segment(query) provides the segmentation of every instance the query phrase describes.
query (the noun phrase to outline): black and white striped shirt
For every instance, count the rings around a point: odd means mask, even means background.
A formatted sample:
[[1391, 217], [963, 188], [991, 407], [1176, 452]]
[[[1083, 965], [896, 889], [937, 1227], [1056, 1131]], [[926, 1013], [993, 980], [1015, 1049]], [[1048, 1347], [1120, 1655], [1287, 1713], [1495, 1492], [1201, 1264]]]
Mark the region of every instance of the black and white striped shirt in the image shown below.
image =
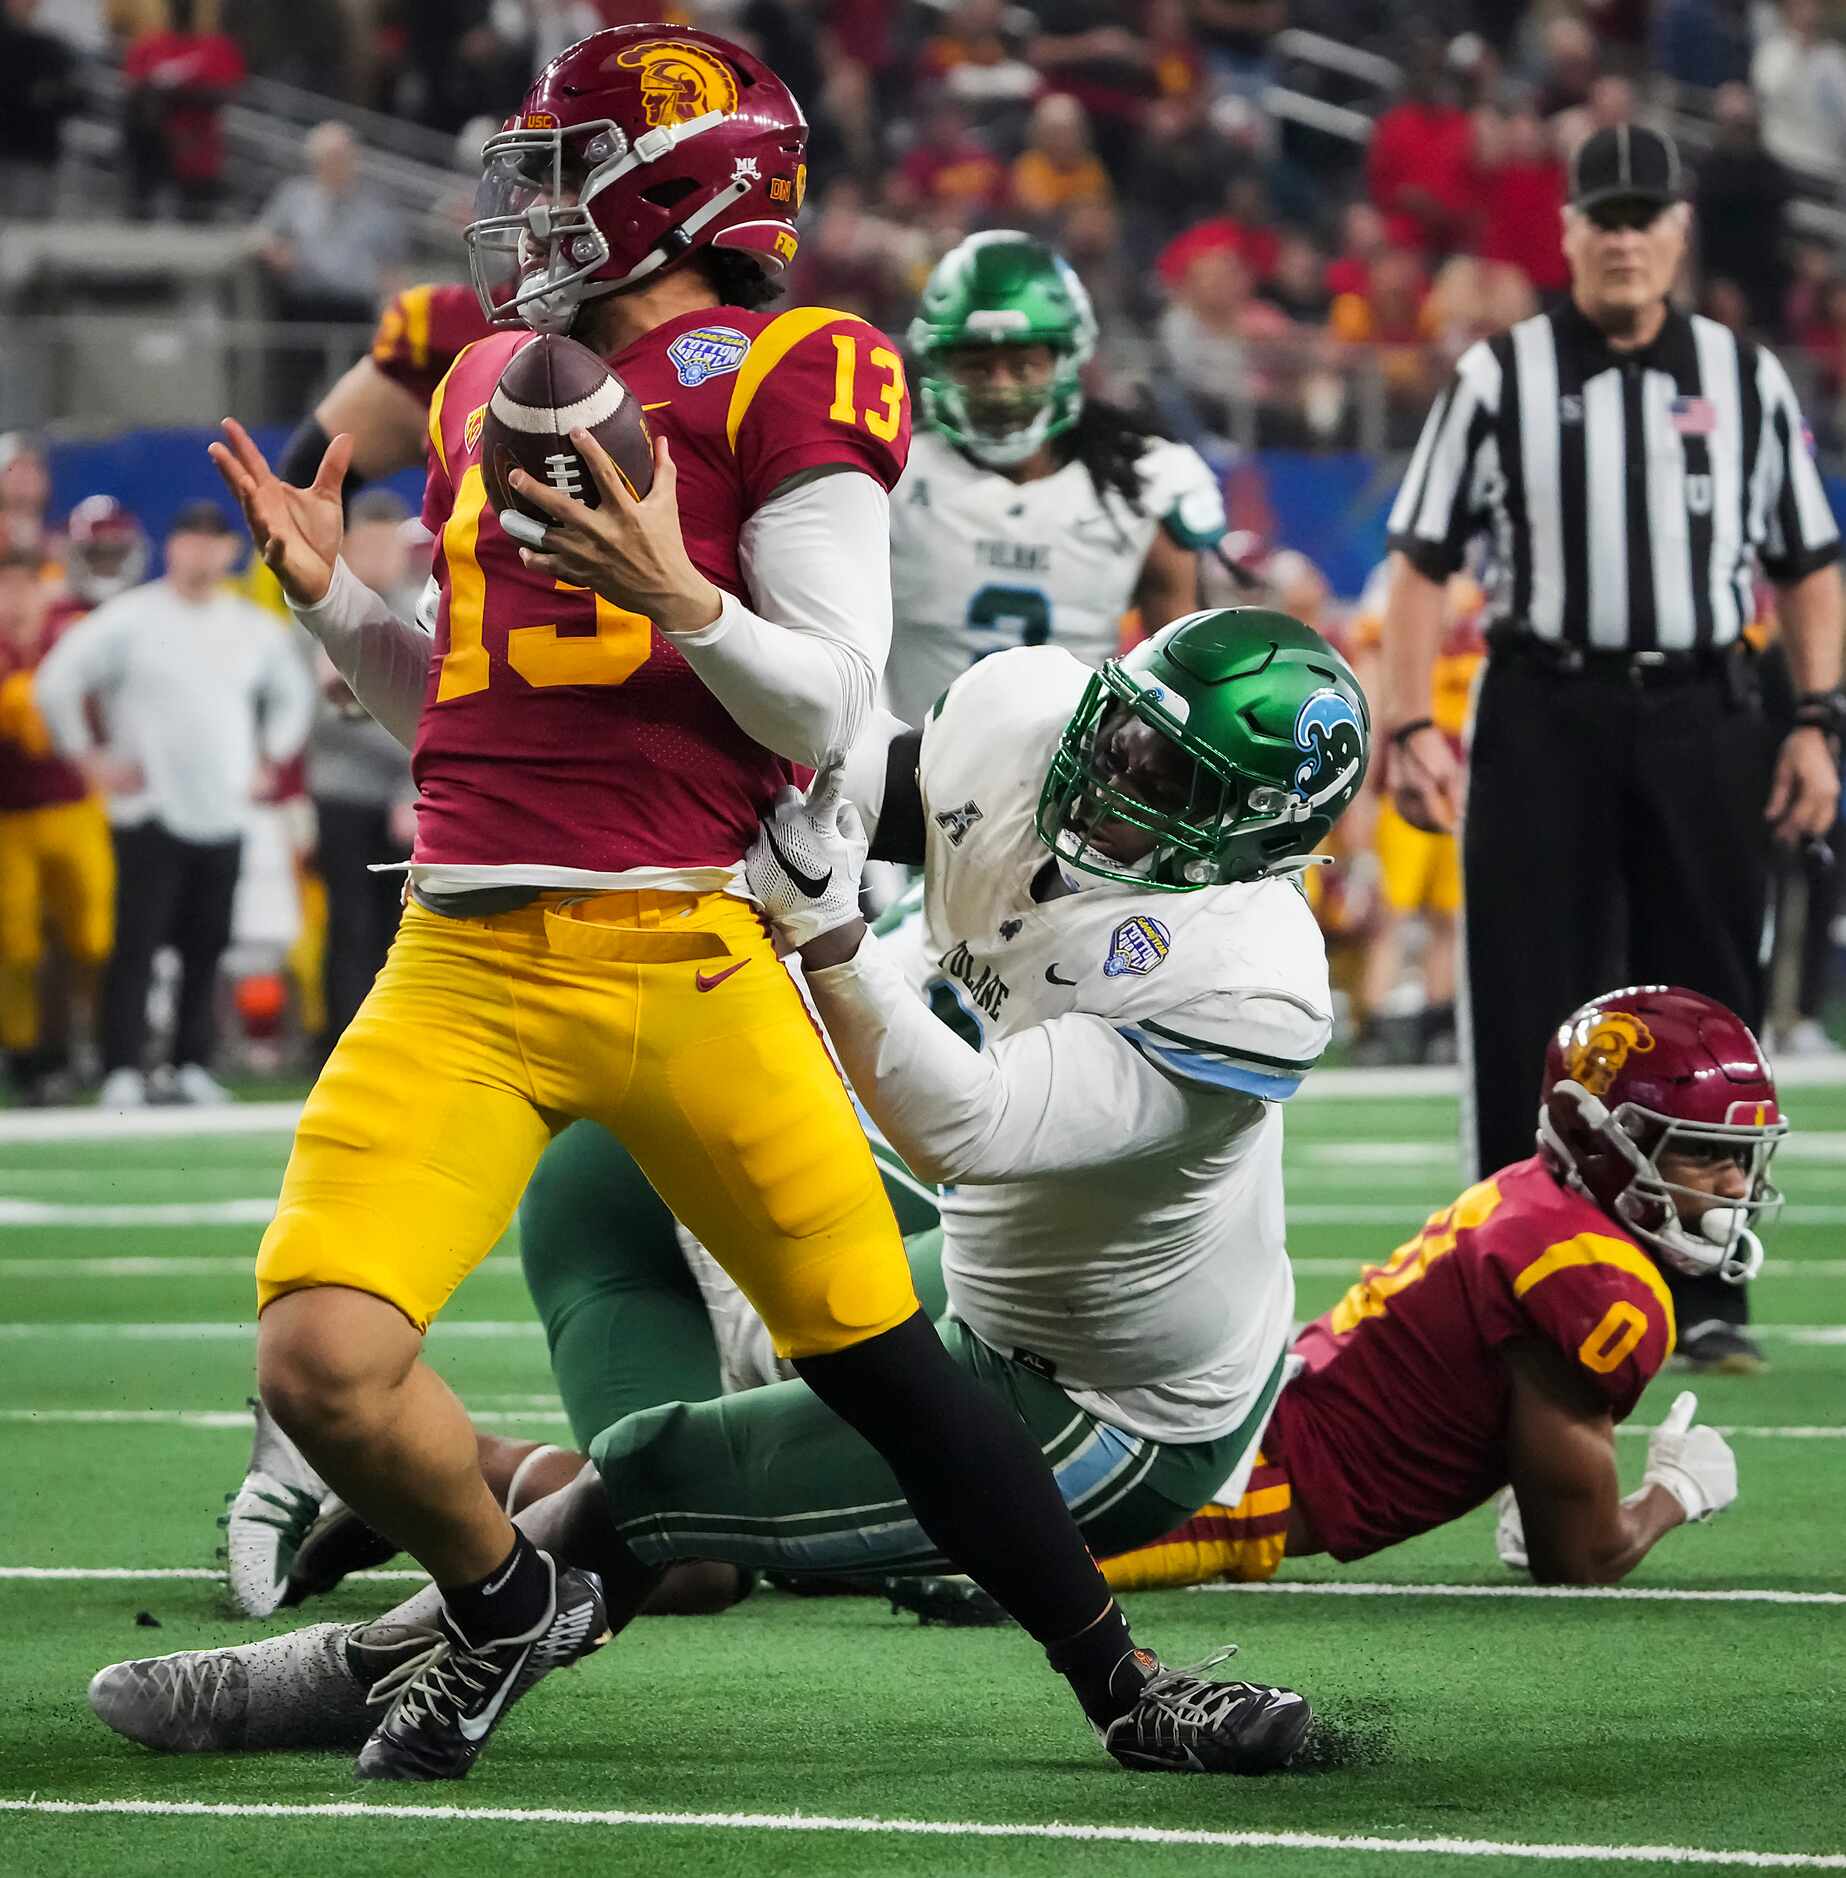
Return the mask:
[[1485, 531], [1492, 542], [1488, 617], [1543, 639], [1595, 649], [1689, 651], [1731, 643], [1752, 620], [1754, 567], [1781, 583], [1796, 581], [1838, 556], [1839, 536], [1786, 372], [1772, 353], [1709, 319], [1670, 311], [1654, 342], [1633, 352], [1618, 352], [1572, 302], [1470, 347], [1426, 422], [1389, 521], [1390, 544], [1432, 580], [1459, 569], [1471, 538]]

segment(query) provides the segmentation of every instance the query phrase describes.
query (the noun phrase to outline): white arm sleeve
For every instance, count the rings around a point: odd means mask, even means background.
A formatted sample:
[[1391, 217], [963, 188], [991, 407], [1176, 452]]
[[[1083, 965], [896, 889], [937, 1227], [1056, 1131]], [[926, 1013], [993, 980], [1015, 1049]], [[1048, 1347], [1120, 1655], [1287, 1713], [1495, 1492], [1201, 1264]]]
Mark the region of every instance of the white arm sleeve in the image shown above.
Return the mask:
[[1161, 1073], [1102, 1017], [1072, 1013], [1029, 1028], [977, 1052], [966, 1045], [910, 991], [895, 963], [869, 933], [848, 963], [806, 974], [806, 981], [838, 1056], [867, 1111], [909, 1168], [923, 1181], [981, 1185], [1052, 1175], [1137, 1156], [1193, 1130], [1202, 1107], [1249, 1101], [1244, 1097], [1182, 1084]]
[[883, 809], [888, 777], [890, 744], [910, 728], [887, 709], [874, 705], [868, 723], [844, 758], [841, 779], [844, 794], [859, 810], [869, 840], [875, 840]]
[[314, 606], [290, 606], [295, 619], [319, 642], [363, 708], [408, 750], [414, 743], [426, 686], [433, 639], [420, 627], [397, 616], [386, 601], [358, 579], [341, 558], [326, 596]]
[[727, 594], [718, 620], [698, 633], [675, 635], [672, 642], [743, 731], [777, 755], [820, 769], [849, 751], [869, 716], [890, 644], [892, 627], [888, 495], [880, 483], [863, 472], [842, 469], [780, 492], [746, 519], [740, 535], [740, 567], [761, 614]]
[[61, 637], [36, 670], [33, 687], [34, 701], [58, 754], [73, 760], [90, 753], [95, 747], [86, 707], [87, 700], [119, 677], [123, 637], [130, 618], [112, 602], [78, 622]]

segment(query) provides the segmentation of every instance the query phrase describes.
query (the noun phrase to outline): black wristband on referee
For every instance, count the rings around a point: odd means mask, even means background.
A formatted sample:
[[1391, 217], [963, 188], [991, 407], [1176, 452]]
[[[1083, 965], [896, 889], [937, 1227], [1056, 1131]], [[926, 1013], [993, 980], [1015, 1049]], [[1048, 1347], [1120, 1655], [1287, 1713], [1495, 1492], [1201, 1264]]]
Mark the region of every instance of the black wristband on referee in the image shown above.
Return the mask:
[[1401, 751], [1410, 738], [1424, 730], [1435, 727], [1434, 718], [1426, 716], [1408, 722], [1398, 727], [1389, 734], [1386, 741], [1389, 747]]
[[1797, 701], [1794, 717], [1794, 728], [1817, 728], [1837, 745], [1846, 743], [1846, 695], [1837, 690], [1803, 694]]

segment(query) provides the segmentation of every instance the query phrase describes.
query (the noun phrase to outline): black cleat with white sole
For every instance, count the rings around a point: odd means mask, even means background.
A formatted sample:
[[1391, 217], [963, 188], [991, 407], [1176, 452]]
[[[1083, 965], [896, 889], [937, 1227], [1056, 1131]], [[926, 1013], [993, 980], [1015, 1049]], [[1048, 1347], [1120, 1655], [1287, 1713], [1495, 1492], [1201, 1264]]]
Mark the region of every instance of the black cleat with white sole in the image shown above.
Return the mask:
[[547, 1673], [582, 1659], [609, 1641], [610, 1633], [600, 1578], [592, 1572], [562, 1567], [540, 1551], [554, 1584], [547, 1614], [527, 1633], [477, 1646], [469, 1642], [445, 1611], [437, 1617], [436, 1640], [422, 1653], [397, 1666], [374, 1686], [367, 1700], [375, 1706], [390, 1703], [389, 1711], [360, 1751], [354, 1771], [362, 1779], [421, 1781], [464, 1778], [506, 1712]]
[[1211, 1680], [1200, 1674], [1234, 1653], [1229, 1648], [1188, 1669], [1168, 1670], [1147, 1652], [1134, 1653], [1151, 1672], [1130, 1709], [1099, 1733], [1104, 1745], [1119, 1763], [1130, 1770], [1255, 1775], [1285, 1768], [1302, 1745], [1311, 1720], [1310, 1706], [1299, 1693], [1275, 1686]]

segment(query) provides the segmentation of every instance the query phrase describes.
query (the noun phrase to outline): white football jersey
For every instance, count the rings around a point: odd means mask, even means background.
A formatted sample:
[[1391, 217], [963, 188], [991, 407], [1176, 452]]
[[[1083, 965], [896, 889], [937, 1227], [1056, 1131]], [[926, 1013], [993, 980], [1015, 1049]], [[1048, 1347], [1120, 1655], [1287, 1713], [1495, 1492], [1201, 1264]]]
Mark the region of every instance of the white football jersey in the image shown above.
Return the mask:
[[1202, 549], [1221, 538], [1227, 525], [1218, 479], [1194, 450], [1177, 442], [1154, 440], [1139, 462], [1144, 491], [1139, 513], [1114, 493], [1101, 494], [1083, 464], [1071, 462], [1048, 477], [1019, 484], [972, 461], [934, 431], [919, 431], [890, 504], [894, 629], [885, 682], [889, 707], [914, 726], [955, 679], [977, 660], [1009, 647], [1057, 644], [1092, 666], [1119, 649], [1122, 616], [1128, 612], [1155, 534], [1163, 527], [1184, 545]]
[[[1331, 1000], [1323, 939], [1294, 878], [1167, 893], [1068, 874], [1081, 890], [1041, 901], [1033, 893], [1051, 858], [1035, 827], [1040, 793], [1057, 740], [1091, 677], [1066, 651], [1044, 647], [998, 653], [962, 675], [925, 728], [919, 771], [928, 841], [923, 917], [893, 939], [913, 983], [947, 985], [987, 1039], [997, 1040], [1072, 1012], [1103, 1019], [1133, 1051], [1186, 1090], [1185, 1124], [1157, 1140], [1119, 1142], [1120, 1152], [1092, 1170], [943, 1192], [944, 1268], [952, 1308], [984, 1341], [1053, 1375], [1081, 1406], [1128, 1430], [1161, 1439], [1197, 1440], [1228, 1432], [1248, 1413], [1290, 1335], [1294, 1289], [1284, 1241], [1281, 1109], [1331, 1037]], [[1121, 1091], [1098, 1085], [1086, 1093], [1094, 1114], [1132, 1127], [1136, 1105]], [[1125, 1052], [1109, 1056], [1132, 1077], [1143, 1070]]]

